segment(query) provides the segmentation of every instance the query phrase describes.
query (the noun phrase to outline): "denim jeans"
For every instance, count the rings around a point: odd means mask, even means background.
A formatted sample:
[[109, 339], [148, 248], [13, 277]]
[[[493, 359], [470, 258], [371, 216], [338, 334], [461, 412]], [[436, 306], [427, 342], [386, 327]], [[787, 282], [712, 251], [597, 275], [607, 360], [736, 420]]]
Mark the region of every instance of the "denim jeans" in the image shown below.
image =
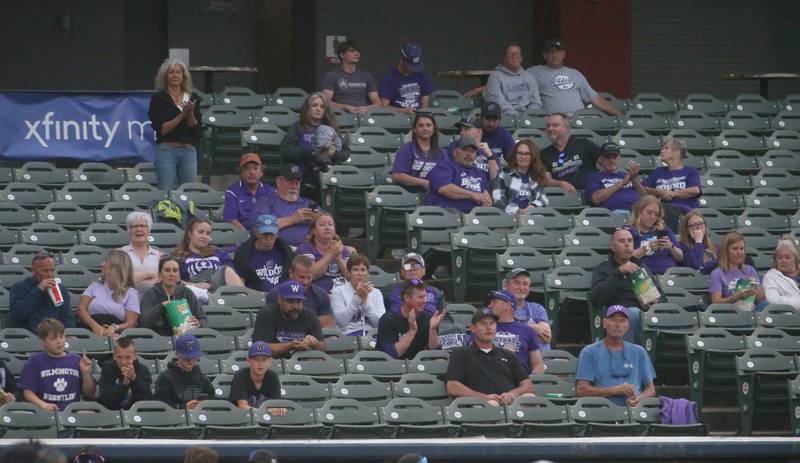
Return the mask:
[[195, 182], [197, 175], [197, 153], [195, 148], [191, 145], [187, 147], [183, 148], [174, 147], [164, 143], [156, 145], [154, 166], [156, 171], [158, 189], [166, 191], [174, 188], [176, 181], [178, 186], [184, 183]]

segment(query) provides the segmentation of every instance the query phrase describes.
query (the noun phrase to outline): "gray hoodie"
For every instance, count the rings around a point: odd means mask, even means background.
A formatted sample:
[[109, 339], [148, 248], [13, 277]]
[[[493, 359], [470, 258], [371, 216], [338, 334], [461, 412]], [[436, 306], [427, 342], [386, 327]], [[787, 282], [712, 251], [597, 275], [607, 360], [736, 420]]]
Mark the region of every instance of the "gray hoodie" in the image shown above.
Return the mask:
[[533, 76], [521, 67], [518, 72], [513, 72], [501, 64], [496, 67], [489, 77], [486, 88], [483, 93], [484, 100], [498, 103], [502, 109], [504, 115], [520, 115], [529, 109], [540, 109], [542, 105], [536, 80]]

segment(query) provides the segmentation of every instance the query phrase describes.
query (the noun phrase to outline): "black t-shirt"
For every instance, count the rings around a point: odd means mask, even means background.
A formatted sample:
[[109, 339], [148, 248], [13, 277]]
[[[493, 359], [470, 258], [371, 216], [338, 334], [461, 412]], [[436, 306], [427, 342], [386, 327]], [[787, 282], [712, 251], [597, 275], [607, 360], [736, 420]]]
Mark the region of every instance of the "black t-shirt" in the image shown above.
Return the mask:
[[229, 400], [235, 404], [240, 400], [246, 400], [251, 407], [258, 408], [265, 400], [275, 400], [281, 398], [281, 387], [278, 374], [272, 370], [267, 370], [264, 376], [260, 389], [256, 389], [255, 385], [250, 376], [250, 368], [243, 368], [234, 374], [231, 384]]
[[277, 305], [269, 305], [260, 310], [255, 321], [252, 339], [253, 342], [261, 340], [270, 343], [288, 343], [294, 340], [302, 341], [309, 334], [321, 341], [324, 340], [320, 323], [318, 317], [311, 311], [307, 309], [303, 309], [300, 313], [297, 319], [285, 319]]
[[398, 356], [394, 344], [405, 336], [409, 329], [408, 323], [408, 319], [397, 313], [390, 310], [385, 313], [380, 319], [378, 324], [377, 345], [378, 349], [390, 354], [392, 357], [402, 359], [411, 359], [419, 352], [428, 348], [428, 334], [431, 314], [426, 311], [416, 315], [417, 332], [412, 342], [409, 347], [403, 355]]
[[501, 394], [512, 390], [519, 386], [519, 383], [528, 377], [526, 372], [514, 353], [495, 347], [486, 354], [474, 344], [469, 346], [456, 349], [450, 354], [446, 379], [460, 382], [471, 389], [486, 394]]
[[596, 164], [599, 153], [599, 147], [587, 139], [570, 136], [564, 150], [560, 153], [553, 145], [549, 146], [541, 151], [542, 162], [555, 180], [566, 181], [573, 185], [576, 189], [585, 190], [586, 178], [589, 173], [596, 171]]

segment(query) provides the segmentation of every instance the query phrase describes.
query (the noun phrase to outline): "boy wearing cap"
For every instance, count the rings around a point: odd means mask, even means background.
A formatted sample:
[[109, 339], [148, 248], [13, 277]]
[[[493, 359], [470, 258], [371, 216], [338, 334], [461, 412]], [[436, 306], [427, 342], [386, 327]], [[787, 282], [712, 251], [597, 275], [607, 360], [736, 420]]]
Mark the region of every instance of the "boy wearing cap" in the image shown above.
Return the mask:
[[112, 358], [107, 360], [103, 363], [99, 386], [100, 393], [98, 402], [110, 410], [128, 409], [131, 405], [138, 401], [154, 399], [151, 389], [152, 380], [149, 370], [139, 361], [134, 340], [126, 336], [122, 336], [116, 340]]
[[267, 343], [263, 341], [257, 341], [252, 343], [248, 351], [247, 362], [249, 366], [238, 371], [234, 374], [231, 384], [229, 400], [242, 409], [257, 408], [266, 400], [275, 400], [281, 398], [281, 387], [278, 374], [270, 368], [272, 364], [272, 354]]
[[381, 106], [373, 76], [369, 72], [356, 68], [360, 58], [360, 50], [357, 42], [353, 40], [347, 40], [339, 43], [336, 51], [341, 63], [340, 65], [326, 73], [322, 82], [322, 93], [330, 102], [331, 107], [343, 110], [352, 113], [366, 113], [370, 108]]
[[427, 299], [426, 284], [420, 280], [413, 279], [402, 283], [400, 292], [403, 302], [399, 313], [389, 310], [380, 318], [378, 326], [377, 343], [377, 348], [395, 358], [402, 359], [410, 359], [422, 350], [438, 348], [438, 328], [444, 317], [445, 310], [436, 312], [433, 316], [425, 310]]
[[309, 227], [311, 222], [321, 210], [316, 203], [307, 198], [299, 196], [303, 174], [301, 167], [295, 164], [286, 164], [281, 169], [276, 181], [276, 188], [273, 194], [259, 199], [253, 208], [252, 212], [253, 218], [266, 214], [274, 215], [278, 219], [277, 223], [279, 231], [278, 235], [291, 246], [296, 247], [303, 243], [309, 232]]
[[380, 98], [381, 106], [392, 108], [401, 113], [412, 114], [421, 109], [429, 106], [430, 93], [434, 90], [429, 77], [423, 73], [424, 67], [422, 56], [422, 49], [417, 43], [405, 43], [401, 49], [401, 59], [398, 65], [381, 80], [378, 93]]
[[496, 325], [496, 334], [493, 341], [494, 345], [515, 354], [526, 372], [540, 373], [544, 372], [544, 366], [535, 331], [525, 323], [515, 320], [516, 299], [513, 294], [505, 290], [498, 290], [490, 293], [488, 306], [492, 313], [498, 317]]
[[37, 333], [42, 343], [43, 351], [31, 354], [22, 369], [17, 385], [26, 401], [32, 403], [45, 411], [57, 411], [62, 410], [71, 403], [81, 401], [81, 393], [85, 399], [94, 398], [96, 387], [95, 382], [91, 374], [92, 362], [87, 356], [65, 351], [64, 325], [56, 319], [44, 318], [37, 326]]
[[606, 333], [605, 338], [585, 347], [579, 355], [576, 377], [576, 391], [578, 397], [593, 396], [606, 397], [618, 405], [623, 406], [627, 405], [634, 406], [643, 398], [656, 396], [653, 381], [656, 375], [648, 354], [641, 346], [623, 341], [623, 337], [630, 327], [629, 308], [619, 305], [612, 305], [607, 308], [603, 323]]
[[316, 314], [309, 309], [305, 309], [303, 303], [306, 298], [304, 286], [297, 281], [290, 279], [277, 286], [277, 305], [269, 304], [258, 313], [254, 326], [252, 341], [266, 341], [273, 355], [277, 357], [289, 357], [293, 352], [301, 350], [325, 350], [320, 322]]
[[507, 350], [496, 347], [494, 341], [496, 334], [498, 317], [490, 311], [479, 310], [471, 318], [470, 330], [474, 336], [474, 342], [466, 347], [459, 348], [451, 352], [446, 375], [446, 385], [448, 394], [453, 397], [476, 397], [486, 401], [495, 406], [511, 404], [519, 396], [534, 393], [533, 383], [515, 354]]
[[526, 300], [530, 293], [531, 281], [530, 274], [525, 268], [514, 268], [507, 273], [503, 282], [503, 289], [512, 294], [516, 300], [515, 320], [524, 323], [533, 329], [537, 336], [537, 342], [540, 352], [550, 350], [551, 334], [550, 322], [546, 309], [540, 304]]
[[204, 356], [198, 338], [189, 333], [179, 336], [175, 341], [176, 357], [168, 366], [166, 370], [160, 373], [156, 381], [154, 399], [161, 401], [173, 407], [192, 410], [203, 400], [213, 398], [215, 393], [211, 382], [198, 365], [200, 359]]
[[[425, 261], [423, 257], [416, 253], [407, 253], [402, 260], [399, 274], [402, 281], [408, 281], [414, 279], [422, 281], [426, 272]], [[426, 302], [424, 308], [427, 312], [433, 314], [445, 308], [446, 304], [444, 293], [436, 287], [430, 285], [426, 285]], [[401, 282], [393, 286], [389, 293], [390, 310], [400, 314], [403, 302], [401, 292], [403, 283]]]
[[260, 291], [268, 292], [287, 278], [289, 263], [294, 256], [293, 250], [278, 236], [278, 220], [274, 215], [262, 214], [256, 218], [252, 228], [250, 239], [239, 247], [234, 256], [235, 271], [244, 279], [246, 287]]
[[610, 115], [617, 116], [622, 114], [590, 86], [584, 75], [575, 69], [564, 66], [564, 61], [566, 54], [562, 41], [556, 38], [552, 38], [545, 41], [542, 56], [546, 64], [531, 67], [526, 70], [536, 79], [543, 107], [548, 113], [561, 112], [570, 115], [590, 103]]
[[615, 213], [627, 215], [633, 206], [639, 199], [641, 195], [646, 194], [645, 190], [640, 181], [639, 176], [640, 165], [632, 161], [628, 163], [627, 172], [618, 172], [620, 149], [618, 145], [612, 142], [606, 142], [600, 148], [600, 155], [598, 163], [600, 167], [600, 172], [592, 172], [587, 176], [585, 196], [587, 203], [608, 209]]
[[449, 162], [440, 162], [429, 173], [430, 188], [426, 204], [452, 209], [467, 213], [477, 206], [492, 206], [492, 200], [490, 192], [488, 172], [484, 172], [475, 165], [476, 158], [479, 147], [473, 138], [464, 136], [460, 138]]
[[251, 225], [251, 211], [254, 205], [262, 198], [268, 197], [274, 194], [274, 189], [261, 182], [263, 174], [262, 167], [262, 162], [259, 155], [251, 152], [243, 154], [240, 159], [239, 170], [240, 180], [232, 184], [225, 192], [225, 201], [223, 211], [223, 220], [241, 229], [249, 230]]
[[483, 94], [484, 100], [494, 102], [499, 105], [503, 115], [509, 117], [523, 114], [529, 109], [537, 109], [542, 107], [536, 80], [532, 75], [526, 72], [522, 66], [523, 58], [520, 45], [510, 44], [505, 51], [503, 63], [499, 65], [490, 74]]

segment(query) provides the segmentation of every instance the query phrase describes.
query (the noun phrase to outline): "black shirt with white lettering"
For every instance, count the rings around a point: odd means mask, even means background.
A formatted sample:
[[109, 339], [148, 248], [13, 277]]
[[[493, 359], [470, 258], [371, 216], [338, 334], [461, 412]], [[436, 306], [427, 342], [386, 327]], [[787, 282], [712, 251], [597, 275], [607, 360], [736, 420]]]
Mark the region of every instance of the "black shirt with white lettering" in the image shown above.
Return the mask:
[[277, 305], [268, 304], [260, 310], [255, 321], [252, 338], [253, 342], [261, 340], [270, 343], [288, 343], [294, 340], [301, 341], [310, 334], [320, 341], [324, 340], [320, 323], [318, 317], [311, 310], [303, 309], [296, 319], [288, 319], [283, 316]]
[[417, 331], [413, 340], [403, 355], [398, 355], [396, 350], [394, 344], [407, 335], [409, 328], [408, 319], [400, 314], [392, 311], [388, 311], [379, 319], [377, 339], [377, 348], [387, 353], [395, 358], [406, 359], [411, 359], [419, 352], [428, 348], [428, 343], [429, 327], [431, 316], [430, 312], [425, 311], [416, 315]]
[[525, 380], [528, 376], [515, 354], [506, 350], [495, 347], [487, 353], [484, 352], [474, 344], [470, 346], [459, 348], [451, 352], [446, 377], [447, 381], [457, 381], [469, 388], [484, 394], [501, 394], [512, 390], [518, 387], [521, 381]]
[[586, 185], [586, 179], [589, 173], [596, 171], [596, 164], [599, 154], [599, 147], [588, 139], [570, 136], [564, 150], [560, 151], [556, 149], [554, 145], [549, 146], [541, 151], [541, 158], [546, 168], [555, 180], [566, 181], [573, 185], [576, 189], [584, 190]]
[[276, 400], [281, 398], [281, 387], [278, 374], [272, 370], [267, 370], [262, 381], [261, 387], [257, 389], [253, 381], [250, 376], [250, 368], [243, 368], [234, 374], [231, 384], [229, 400], [235, 404], [240, 400], [246, 400], [251, 407], [256, 408], [260, 407], [263, 402], [267, 400]]

